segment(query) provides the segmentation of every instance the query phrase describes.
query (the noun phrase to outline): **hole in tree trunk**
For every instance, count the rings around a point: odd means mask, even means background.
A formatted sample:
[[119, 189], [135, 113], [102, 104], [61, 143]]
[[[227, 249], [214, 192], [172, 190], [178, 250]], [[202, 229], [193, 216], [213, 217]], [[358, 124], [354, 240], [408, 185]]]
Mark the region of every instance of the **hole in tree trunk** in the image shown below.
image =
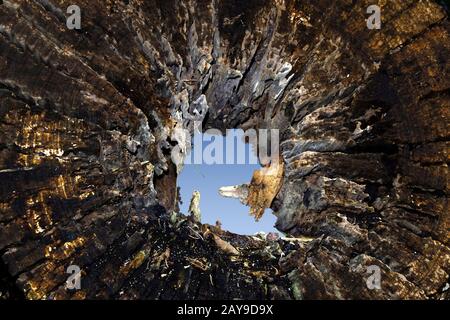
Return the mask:
[[180, 208], [182, 213], [189, 214], [190, 201], [194, 191], [199, 191], [201, 196], [200, 205], [202, 216], [202, 223], [215, 225], [218, 220], [221, 224], [223, 229], [239, 234], [251, 235], [260, 232], [268, 233], [277, 231], [274, 227], [276, 217], [270, 213], [270, 209], [266, 209], [266, 213], [258, 222], [249, 213], [249, 207], [243, 204], [237, 199], [225, 198], [219, 194], [219, 189], [225, 186], [235, 186], [249, 183], [255, 170], [262, 169], [253, 150], [253, 146], [245, 142], [238, 130], [231, 130], [226, 136], [206, 134], [196, 134], [193, 138], [194, 144], [193, 148], [186, 158], [184, 167], [178, 178], [178, 186], [180, 187], [181, 203]]

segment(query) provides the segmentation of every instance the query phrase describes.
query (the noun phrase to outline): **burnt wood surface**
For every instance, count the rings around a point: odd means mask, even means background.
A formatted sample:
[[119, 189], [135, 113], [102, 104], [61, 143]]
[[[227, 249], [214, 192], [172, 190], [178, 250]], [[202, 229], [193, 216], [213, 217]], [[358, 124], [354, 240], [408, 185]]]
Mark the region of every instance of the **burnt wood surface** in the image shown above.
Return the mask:
[[[450, 267], [448, 192], [449, 188], [450, 26], [446, 10], [436, 2], [427, 0], [350, 1], [307, 0], [115, 1], [91, 0], [2, 0], [0, 10], [0, 299], [428, 299], [447, 298]], [[169, 156], [176, 143], [171, 134], [177, 120], [173, 118], [182, 96], [193, 102], [203, 93], [210, 105], [204, 128], [272, 128], [281, 129], [281, 151], [284, 170], [281, 187], [271, 206], [277, 218], [276, 227], [294, 240], [266, 240], [229, 233], [212, 226], [202, 225], [172, 211], [177, 211], [177, 171]], [[377, 1], [381, 4], [383, 25], [379, 31], [366, 28], [366, 8]], [[68, 30], [66, 8], [75, 3], [82, 9], [82, 30]], [[81, 290], [66, 290], [67, 266], [80, 265], [82, 276]], [[369, 290], [367, 267], [374, 265], [381, 269], [381, 290]], [[293, 67], [286, 75], [282, 68]]]

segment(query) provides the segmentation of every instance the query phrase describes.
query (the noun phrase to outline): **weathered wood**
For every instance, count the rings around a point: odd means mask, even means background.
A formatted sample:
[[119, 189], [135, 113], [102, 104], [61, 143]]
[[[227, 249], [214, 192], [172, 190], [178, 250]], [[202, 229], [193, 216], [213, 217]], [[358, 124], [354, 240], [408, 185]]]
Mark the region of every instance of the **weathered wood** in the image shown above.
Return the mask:
[[[450, 267], [448, 191], [450, 76], [450, 24], [444, 8], [433, 1], [393, 0], [383, 2], [381, 30], [366, 29], [366, 9], [373, 1], [275, 1], [108, 1], [76, 0], [82, 12], [82, 30], [69, 30], [66, 25], [67, 0], [3, 0], [0, 11], [0, 298], [57, 299], [173, 299], [250, 298], [254, 299], [371, 298], [447, 298]], [[272, 204], [278, 229], [302, 241], [264, 240], [231, 234], [171, 213], [177, 208], [176, 170], [169, 153], [177, 142], [171, 140], [179, 98], [186, 92], [190, 103], [204, 93], [209, 107], [205, 128], [280, 128], [284, 170], [281, 187]], [[78, 265], [82, 271], [81, 290], [66, 290], [67, 266]], [[381, 269], [381, 290], [369, 290], [367, 267], [375, 265]]]

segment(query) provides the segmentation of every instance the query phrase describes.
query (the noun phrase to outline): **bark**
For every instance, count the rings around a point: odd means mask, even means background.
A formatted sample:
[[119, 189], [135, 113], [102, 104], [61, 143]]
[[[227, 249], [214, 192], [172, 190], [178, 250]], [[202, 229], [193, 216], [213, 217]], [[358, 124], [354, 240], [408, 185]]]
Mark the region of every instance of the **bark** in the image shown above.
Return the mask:
[[[38, 299], [236, 299], [340, 299], [447, 298], [450, 267], [448, 183], [450, 80], [450, 26], [446, 10], [434, 1], [396, 0], [382, 1], [382, 29], [366, 29], [366, 8], [374, 1], [252, 1], [105, 1], [77, 0], [82, 12], [82, 30], [69, 30], [66, 26], [66, 9], [71, 3], [61, 0], [3, 0], [0, 11], [0, 297]], [[177, 210], [176, 168], [169, 155], [178, 142], [172, 136], [183, 96], [194, 102], [204, 93], [209, 107], [204, 128], [276, 128], [281, 130], [281, 151], [284, 168], [280, 189], [270, 205], [278, 219], [276, 227], [294, 239], [268, 240], [236, 235], [171, 213]], [[79, 265], [82, 271], [81, 290], [66, 290], [67, 268], [71, 265]], [[369, 290], [367, 267], [375, 265], [381, 269], [381, 290]], [[268, 199], [259, 193], [254, 199]]]

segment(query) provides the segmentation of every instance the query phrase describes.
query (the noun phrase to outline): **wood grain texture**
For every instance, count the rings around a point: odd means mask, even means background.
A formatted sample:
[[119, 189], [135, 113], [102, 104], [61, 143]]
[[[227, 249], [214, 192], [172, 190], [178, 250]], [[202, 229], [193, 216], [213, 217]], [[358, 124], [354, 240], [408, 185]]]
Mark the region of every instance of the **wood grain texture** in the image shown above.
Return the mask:
[[[450, 24], [445, 10], [434, 1], [398, 0], [381, 1], [383, 24], [380, 30], [366, 29], [366, 9], [373, 1], [280, 0], [242, 1], [216, 0], [114, 1], [76, 0], [82, 11], [82, 30], [67, 30], [65, 13], [72, 0], [3, 0], [0, 9], [0, 298], [57, 299], [183, 299], [240, 298], [263, 299], [428, 299], [447, 298], [450, 266], [448, 194], [449, 190]], [[176, 171], [169, 154], [177, 142], [170, 139], [182, 92], [192, 102], [204, 93], [209, 109], [204, 128], [279, 128], [284, 171], [279, 191], [272, 203], [278, 229], [293, 237], [309, 241], [265, 240], [231, 234], [211, 226], [203, 226], [179, 215], [174, 219], [169, 218], [176, 207]], [[82, 288], [78, 292], [65, 289], [66, 268], [77, 264], [82, 270]], [[382, 290], [369, 290], [366, 284], [368, 265], [380, 266]], [[216, 247], [222, 240], [240, 253], [232, 256]]]

